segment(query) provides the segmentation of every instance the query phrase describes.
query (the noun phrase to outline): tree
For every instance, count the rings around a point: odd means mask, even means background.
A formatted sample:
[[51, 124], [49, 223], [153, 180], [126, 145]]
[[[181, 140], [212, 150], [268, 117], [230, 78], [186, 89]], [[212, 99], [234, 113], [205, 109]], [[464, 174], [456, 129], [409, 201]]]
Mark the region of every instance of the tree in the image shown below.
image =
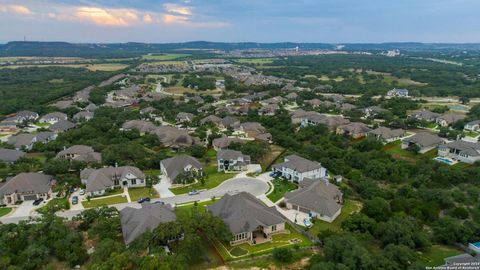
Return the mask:
[[388, 220], [390, 218], [391, 214], [390, 204], [385, 200], [384, 199], [379, 197], [378, 197], [373, 198], [373, 199], [365, 201], [364, 205], [362, 209], [362, 213], [363, 213], [369, 217], [370, 217], [379, 222]]
[[272, 256], [275, 261], [283, 263], [288, 263], [292, 261], [293, 257], [293, 255], [290, 249], [286, 248], [274, 248], [272, 252]]
[[470, 102], [470, 98], [467, 96], [461, 96], [459, 99], [460, 102], [465, 105], [466, 104], [468, 104]]
[[336, 263], [340, 263], [343, 264], [350, 269], [358, 269], [363, 270], [372, 269], [374, 263], [370, 254], [359, 242], [356, 238], [349, 234], [340, 234], [328, 238], [325, 240], [325, 244], [323, 248], [326, 259]]
[[205, 155], [206, 151], [206, 148], [204, 146], [200, 145], [192, 145], [192, 146], [188, 148], [188, 150], [193, 157], [197, 158], [201, 158]]
[[388, 244], [403, 245], [408, 247], [412, 249], [419, 248], [425, 248], [430, 246], [430, 242], [427, 235], [422, 231], [421, 227], [413, 218], [407, 217], [398, 217], [394, 216], [386, 222], [380, 223], [374, 233], [375, 237], [381, 240], [383, 246], [387, 246]]

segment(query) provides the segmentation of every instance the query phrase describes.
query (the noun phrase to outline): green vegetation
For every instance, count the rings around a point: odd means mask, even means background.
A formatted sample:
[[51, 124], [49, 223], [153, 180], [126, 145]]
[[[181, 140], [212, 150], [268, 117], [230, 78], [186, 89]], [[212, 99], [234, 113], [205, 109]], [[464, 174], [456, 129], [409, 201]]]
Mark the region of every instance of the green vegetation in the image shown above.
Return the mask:
[[318, 235], [322, 231], [326, 230], [335, 231], [340, 231], [342, 222], [343, 222], [353, 213], [360, 211], [361, 205], [359, 202], [351, 200], [345, 200], [340, 215], [331, 223], [320, 220], [314, 220], [314, 226], [307, 231], [313, 235]]
[[12, 208], [6, 207], [0, 207], [0, 217], [4, 216], [8, 214], [12, 211]]
[[125, 203], [127, 202], [127, 198], [121, 195], [116, 195], [118, 196], [114, 196], [105, 198], [92, 199], [89, 201], [83, 201], [81, 202], [85, 209], [86, 208], [91, 208], [103, 206], [107, 206], [115, 204]]
[[190, 54], [171, 53], [168, 53], [164, 54], [150, 54], [144, 55], [143, 54], [142, 59], [149, 60], [163, 61], [168, 60], [172, 60], [180, 58], [184, 58], [190, 56]]
[[421, 254], [421, 260], [425, 262], [425, 266], [427, 266], [434, 267], [443, 265], [445, 263], [444, 259], [448, 257], [459, 255], [465, 252], [463, 252], [457, 249], [451, 248], [446, 246], [438, 245], [431, 245], [433, 246], [428, 249], [428, 251]]
[[268, 195], [267, 196], [271, 201], [275, 203], [276, 202], [283, 197], [286, 192], [291, 191], [297, 189], [297, 185], [296, 184], [285, 179], [279, 178], [277, 178], [272, 181], [274, 188], [272, 192]]
[[70, 208], [70, 204], [69, 200], [66, 196], [65, 198], [55, 198], [51, 200], [44, 206], [38, 209], [37, 210], [38, 213], [46, 214], [50, 213], [54, 213], [58, 211], [71, 209]]
[[169, 189], [176, 195], [180, 194], [184, 194], [194, 189], [198, 190], [203, 189], [209, 189], [213, 188], [217, 186], [226, 180], [234, 177], [234, 174], [231, 174], [217, 171], [217, 167], [215, 165], [211, 165], [204, 168], [204, 174], [206, 175], [205, 184], [200, 183], [200, 182], [183, 187]]
[[154, 198], [158, 198], [159, 196], [157, 192], [152, 188], [144, 187], [140, 188], [131, 188], [128, 190], [130, 197], [132, 201], [136, 201], [141, 198], [147, 198], [145, 197]]

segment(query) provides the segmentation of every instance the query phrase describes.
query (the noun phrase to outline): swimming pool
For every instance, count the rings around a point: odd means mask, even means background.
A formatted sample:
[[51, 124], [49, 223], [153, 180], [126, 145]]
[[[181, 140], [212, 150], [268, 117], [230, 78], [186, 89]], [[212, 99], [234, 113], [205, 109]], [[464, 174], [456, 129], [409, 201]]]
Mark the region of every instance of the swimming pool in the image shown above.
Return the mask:
[[[436, 157], [433, 159], [439, 161], [448, 165], [452, 165], [456, 163], [456, 162], [450, 159], [441, 157]], [[479, 244], [480, 246], [480, 242], [478, 242]]]
[[448, 108], [452, 110], [463, 111], [469, 111], [469, 107], [468, 107], [464, 105], [457, 104], [455, 105], [448, 105]]

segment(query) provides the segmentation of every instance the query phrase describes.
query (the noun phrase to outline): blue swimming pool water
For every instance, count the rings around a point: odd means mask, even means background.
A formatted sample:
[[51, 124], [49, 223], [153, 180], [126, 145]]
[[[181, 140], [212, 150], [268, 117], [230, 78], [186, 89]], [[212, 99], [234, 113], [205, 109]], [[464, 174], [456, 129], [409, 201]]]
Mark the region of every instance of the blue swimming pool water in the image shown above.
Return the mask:
[[474, 242], [476, 243], [472, 243], [472, 245], [478, 248], [480, 248], [480, 242]]
[[[435, 157], [437, 158], [433, 158], [436, 160], [444, 163], [450, 165], [451, 165], [454, 163], [450, 160], [445, 158], [439, 157]], [[479, 244], [480, 246], [480, 242], [478, 242]]]
[[451, 105], [447, 106], [450, 107], [448, 108], [452, 110], [465, 111], [469, 111], [469, 108], [467, 106], [461, 105], [457, 104], [459, 105]]

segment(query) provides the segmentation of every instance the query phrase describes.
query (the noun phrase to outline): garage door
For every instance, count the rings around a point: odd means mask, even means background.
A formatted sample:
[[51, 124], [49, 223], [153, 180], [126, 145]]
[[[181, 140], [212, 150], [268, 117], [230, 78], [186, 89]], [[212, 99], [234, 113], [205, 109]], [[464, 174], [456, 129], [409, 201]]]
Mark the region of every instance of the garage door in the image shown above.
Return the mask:
[[37, 198], [37, 196], [35, 195], [25, 195], [24, 197], [24, 201], [32, 200], [36, 200]]

